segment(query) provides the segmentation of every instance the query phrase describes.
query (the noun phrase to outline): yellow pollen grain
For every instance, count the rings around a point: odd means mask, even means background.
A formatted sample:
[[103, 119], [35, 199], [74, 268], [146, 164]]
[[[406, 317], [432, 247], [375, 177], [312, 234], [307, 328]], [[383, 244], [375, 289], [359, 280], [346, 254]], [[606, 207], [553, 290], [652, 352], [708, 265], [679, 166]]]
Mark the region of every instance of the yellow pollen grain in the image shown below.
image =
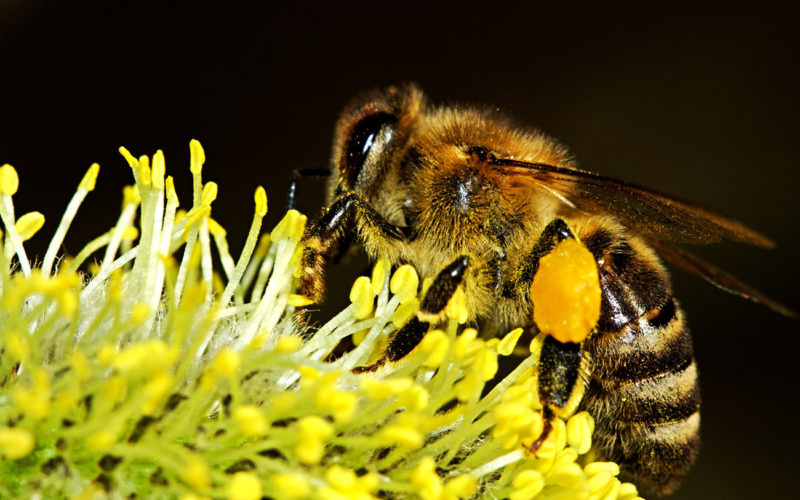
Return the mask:
[[235, 408], [232, 413], [232, 417], [242, 434], [249, 437], [257, 437], [264, 436], [267, 432], [269, 428], [265, 415], [258, 406], [250, 404], [243, 404]]
[[445, 308], [445, 311], [448, 317], [455, 320], [460, 324], [466, 323], [468, 316], [468, 311], [466, 301], [466, 295], [462, 287], [458, 287], [449, 301]]
[[307, 480], [301, 475], [296, 473], [276, 473], [272, 480], [276, 492], [280, 497], [292, 500], [306, 498], [311, 492], [311, 486]]
[[432, 457], [426, 455], [412, 471], [411, 482], [418, 490], [420, 497], [424, 500], [437, 500], [442, 496], [443, 485], [440, 477], [435, 473], [436, 463]]
[[471, 497], [474, 493], [477, 487], [476, 480], [470, 476], [466, 475], [461, 475], [449, 480], [445, 485], [445, 494], [454, 497], [463, 499]]
[[390, 281], [390, 291], [394, 294], [399, 296], [402, 304], [416, 297], [417, 291], [419, 284], [419, 278], [414, 268], [410, 265], [406, 264], [399, 267], [393, 275]]
[[424, 443], [424, 435], [417, 429], [401, 425], [386, 425], [380, 432], [380, 436], [392, 443], [408, 449], [419, 449]]
[[193, 455], [188, 461], [181, 473], [181, 477], [194, 488], [200, 490], [207, 489], [210, 485], [209, 465], [200, 457]]
[[99, 172], [100, 167], [98, 163], [93, 163], [87, 171], [80, 183], [78, 189], [89, 191], [94, 190]]
[[212, 370], [217, 374], [224, 377], [230, 377], [234, 376], [241, 365], [241, 355], [236, 351], [230, 348], [223, 348], [215, 357], [212, 363]]
[[208, 218], [208, 225], [209, 231], [213, 236], [217, 237], [221, 237], [226, 236], [227, 232], [217, 221], [212, 218]]
[[137, 168], [138, 162], [135, 157], [131, 154], [127, 148], [121, 146], [118, 150], [124, 158], [131, 168]]
[[498, 369], [498, 364], [497, 357], [492, 351], [485, 349], [478, 353], [474, 364], [476, 373], [481, 376], [483, 381], [489, 381], [494, 377]]
[[151, 173], [151, 180], [153, 187], [159, 190], [164, 190], [165, 174], [165, 164], [163, 151], [159, 149], [156, 152], [153, 157]]
[[16, 427], [4, 427], [0, 429], [0, 452], [7, 460], [15, 460], [26, 456], [33, 450], [35, 443], [34, 437], [28, 430]]
[[174, 184], [174, 180], [172, 176], [167, 176], [165, 181], [166, 195], [168, 202], [178, 205], [179, 201], [175, 188]]
[[587, 476], [593, 476], [602, 472], [607, 472], [613, 476], [619, 475], [620, 471], [619, 465], [613, 462], [593, 462], [588, 464], [584, 467], [584, 471]]
[[467, 357], [468, 354], [472, 354], [471, 349], [472, 343], [476, 338], [478, 333], [475, 328], [467, 328], [454, 340], [454, 357], [461, 359]]
[[429, 392], [423, 387], [418, 385], [414, 385], [407, 390], [399, 393], [399, 401], [405, 408], [411, 411], [421, 411], [427, 407], [431, 399]]
[[6, 337], [5, 346], [13, 360], [26, 362], [30, 353], [30, 346], [28, 341], [28, 337], [26, 334], [22, 334], [18, 331], [15, 330], [7, 332]]
[[9, 164], [4, 164], [0, 169], [0, 193], [7, 195], [13, 195], [17, 192], [19, 185], [19, 178], [15, 169]]
[[638, 490], [634, 484], [630, 483], [622, 483], [619, 490], [618, 495], [619, 500], [634, 500], [638, 495]]
[[538, 495], [544, 489], [545, 483], [545, 477], [537, 470], [530, 469], [519, 472], [512, 482], [513, 491], [509, 497], [510, 500], [526, 500], [531, 499]]
[[112, 362], [112, 366], [123, 373], [137, 372], [141, 371], [146, 367], [147, 371], [151, 373], [168, 365], [174, 360], [177, 354], [166, 342], [160, 339], [153, 339], [134, 343], [117, 353]]
[[268, 210], [267, 197], [265, 190], [262, 186], [258, 186], [255, 192], [254, 196], [255, 206], [256, 206], [255, 210], [257, 217], [264, 217], [267, 213]]
[[432, 330], [426, 334], [420, 343], [419, 347], [419, 351], [429, 354], [423, 363], [425, 366], [433, 368], [439, 366], [442, 362], [447, 354], [450, 343], [445, 333], [441, 330]]
[[302, 237], [307, 219], [307, 217], [296, 210], [288, 210], [286, 214], [276, 226], [271, 233], [271, 240], [276, 241], [284, 239], [291, 239], [298, 240]]
[[144, 393], [146, 397], [145, 401], [142, 403], [141, 410], [144, 415], [150, 415], [157, 409], [159, 404], [173, 385], [174, 379], [171, 375], [165, 372], [159, 372], [148, 381], [144, 388]]
[[116, 441], [116, 437], [115, 433], [108, 429], [101, 429], [88, 436], [87, 443], [89, 448], [95, 451], [104, 451], [113, 446]]
[[386, 278], [391, 267], [391, 264], [389, 260], [385, 258], [379, 258], [372, 270], [371, 282], [373, 287], [373, 294], [377, 296], [382, 291]]
[[216, 200], [218, 192], [218, 185], [214, 182], [207, 182], [203, 187], [201, 195], [201, 203], [204, 205], [209, 205]]
[[567, 422], [567, 443], [572, 447], [580, 454], [584, 454], [588, 452], [592, 443], [591, 439], [594, 428], [594, 420], [588, 412], [583, 411], [571, 417]]
[[123, 232], [121, 236], [123, 240], [128, 241], [133, 241], [137, 239], [139, 235], [138, 227], [133, 226], [129, 226], [123, 230]]
[[138, 167], [139, 171], [139, 179], [143, 186], [148, 187], [152, 184], [152, 178], [151, 169], [149, 163], [149, 158], [143, 154], [139, 159], [139, 163]]
[[320, 377], [320, 372], [315, 368], [307, 365], [303, 365], [298, 368], [299, 373], [302, 379], [304, 384], [311, 384], [317, 381]]
[[134, 186], [125, 186], [123, 189], [123, 206], [131, 204], [138, 204], [141, 202], [141, 198], [140, 193], [137, 186], [133, 185]]
[[517, 343], [519, 339], [523, 332], [523, 328], [518, 328], [513, 330], [504, 336], [500, 341], [497, 346], [497, 350], [498, 354], [502, 355], [507, 356], [512, 354]]
[[314, 302], [313, 300], [307, 297], [297, 294], [289, 294], [287, 300], [287, 305], [294, 307], [304, 307], [313, 304]]
[[192, 139], [190, 142], [190, 170], [192, 174], [200, 174], [202, 170], [203, 165], [206, 159], [204, 151], [202, 146], [198, 140]]
[[302, 340], [299, 336], [293, 335], [288, 335], [278, 339], [275, 346], [275, 351], [282, 353], [291, 353], [296, 351], [300, 348], [302, 344]]
[[137, 303], [132, 308], [130, 317], [132, 322], [137, 325], [142, 325], [147, 318], [149, 317], [150, 313], [150, 308], [147, 304], [143, 303]]
[[349, 298], [355, 307], [354, 313], [355, 319], [366, 319], [371, 315], [373, 308], [374, 295], [373, 295], [371, 282], [369, 278], [362, 276], [356, 279], [351, 289]]
[[16, 222], [15, 228], [22, 241], [26, 241], [35, 235], [44, 224], [45, 220], [44, 215], [39, 212], [34, 211], [25, 214], [19, 217]]
[[415, 297], [410, 297], [395, 310], [390, 319], [390, 320], [396, 328], [399, 328], [406, 324], [414, 315], [419, 308], [419, 300]]
[[123, 377], [115, 374], [109, 377], [102, 387], [102, 393], [105, 398], [109, 400], [109, 402], [115, 403], [123, 400], [127, 394], [127, 383]]
[[325, 471], [325, 478], [328, 483], [337, 489], [344, 491], [354, 488], [357, 482], [357, 477], [353, 471], [335, 464]]
[[594, 258], [586, 248], [574, 239], [566, 239], [558, 244], [552, 252], [541, 258], [538, 269], [531, 286], [531, 298], [534, 305], [534, 320], [541, 332], [552, 335], [559, 342], [582, 342], [595, 327], [600, 315], [601, 292], [597, 268]]
[[332, 435], [334, 429], [332, 425], [319, 416], [313, 415], [308, 415], [303, 417], [298, 421], [298, 425], [303, 436], [310, 436], [319, 439], [326, 439]]

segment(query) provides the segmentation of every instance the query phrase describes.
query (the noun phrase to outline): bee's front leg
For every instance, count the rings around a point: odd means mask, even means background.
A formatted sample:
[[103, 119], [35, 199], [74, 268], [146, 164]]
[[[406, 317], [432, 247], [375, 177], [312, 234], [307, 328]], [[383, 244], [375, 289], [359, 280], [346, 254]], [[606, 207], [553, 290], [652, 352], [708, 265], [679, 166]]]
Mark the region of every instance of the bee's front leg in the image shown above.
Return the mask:
[[379, 359], [369, 365], [357, 367], [352, 370], [355, 374], [374, 371], [386, 363], [400, 360], [408, 354], [419, 344], [429, 328], [431, 323], [442, 316], [445, 308], [462, 281], [470, 264], [468, 256], [459, 256], [438, 274], [427, 291], [416, 316], [398, 330], [389, 338], [387, 346]]
[[388, 221], [356, 194], [349, 193], [341, 196], [315, 221], [307, 227], [303, 239], [302, 274], [300, 280], [300, 294], [309, 299], [311, 303], [319, 303], [323, 298], [325, 269], [334, 256], [346, 250], [354, 243], [356, 234], [367, 233], [369, 241], [388, 241], [395, 242], [403, 240], [404, 236], [401, 229]]

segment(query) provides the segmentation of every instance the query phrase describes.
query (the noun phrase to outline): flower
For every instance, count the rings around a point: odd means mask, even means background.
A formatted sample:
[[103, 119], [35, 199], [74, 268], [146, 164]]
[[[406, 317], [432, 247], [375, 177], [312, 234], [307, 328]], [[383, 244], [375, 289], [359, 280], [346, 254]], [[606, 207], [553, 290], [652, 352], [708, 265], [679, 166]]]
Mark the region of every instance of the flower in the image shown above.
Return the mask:
[[[41, 228], [41, 213], [15, 218], [12, 196], [25, 185], [11, 165], [0, 166], [0, 210], [5, 236], [0, 254], [0, 450], [0, 497], [139, 497], [335, 499], [412, 498], [444, 500], [466, 498], [637, 498], [636, 487], [619, 481], [617, 464], [590, 461], [593, 418], [584, 412], [556, 422], [550, 435], [534, 457], [524, 448], [542, 431], [542, 411], [535, 392], [535, 355], [529, 356], [499, 382], [487, 387], [498, 371], [498, 357], [511, 355], [522, 331], [517, 328], [502, 339], [482, 340], [474, 328], [464, 328], [463, 291], [448, 304], [449, 321], [428, 333], [419, 347], [402, 360], [373, 373], [355, 374], [350, 370], [376, 359], [388, 335], [414, 315], [419, 303], [419, 277], [409, 265], [392, 272], [387, 261], [377, 262], [371, 277], [358, 277], [350, 291], [351, 305], [319, 328], [298, 327], [295, 309], [308, 303], [295, 293], [306, 216], [290, 210], [268, 235], [259, 235], [268, 202], [263, 187], [255, 190], [252, 224], [240, 257], [230, 256], [224, 228], [210, 216], [218, 185], [201, 180], [205, 156], [198, 141], [190, 142], [193, 194], [191, 206], [182, 211], [162, 153], [137, 158], [121, 147], [135, 183], [124, 191], [122, 211], [115, 227], [91, 241], [72, 259], [57, 254], [84, 198], [95, 188], [100, 166], [93, 165], [78, 186], [39, 266], [30, 263], [23, 243]], [[358, 345], [332, 361], [330, 354], [348, 336]], [[220, 258], [214, 266], [212, 245]]]

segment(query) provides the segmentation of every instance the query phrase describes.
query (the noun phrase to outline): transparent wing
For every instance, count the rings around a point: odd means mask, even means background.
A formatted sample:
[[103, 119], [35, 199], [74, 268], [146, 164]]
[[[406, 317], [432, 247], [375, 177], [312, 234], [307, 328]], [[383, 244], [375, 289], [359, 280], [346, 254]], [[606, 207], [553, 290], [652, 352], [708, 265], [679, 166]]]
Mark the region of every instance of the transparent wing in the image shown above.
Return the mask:
[[655, 240], [649, 240], [650, 245], [668, 262], [702, 277], [715, 286], [725, 291], [755, 302], [761, 303], [773, 311], [788, 317], [797, 318], [797, 313], [780, 303], [774, 300], [728, 273], [709, 263], [697, 256], [681, 248], [667, 242]]
[[544, 164], [505, 159], [491, 158], [488, 163], [502, 169], [505, 175], [516, 177], [520, 180], [526, 181], [558, 198], [563, 202], [587, 213], [606, 213], [612, 215], [625, 225], [650, 238], [678, 243], [698, 244], [715, 242], [725, 239], [747, 243], [768, 248], [774, 247], [774, 241], [737, 221], [696, 206], [675, 199], [644, 188], [584, 171]]

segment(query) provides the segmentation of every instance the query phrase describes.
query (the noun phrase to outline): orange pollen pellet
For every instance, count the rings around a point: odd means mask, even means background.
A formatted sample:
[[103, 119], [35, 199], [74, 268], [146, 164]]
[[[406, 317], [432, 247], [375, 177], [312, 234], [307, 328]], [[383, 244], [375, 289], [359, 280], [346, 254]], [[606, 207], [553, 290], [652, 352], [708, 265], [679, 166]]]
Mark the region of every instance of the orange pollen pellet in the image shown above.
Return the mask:
[[535, 323], [541, 332], [551, 335], [560, 342], [581, 342], [589, 335], [596, 325], [600, 315], [601, 291], [596, 263], [593, 256], [587, 248], [574, 239], [566, 239], [558, 244], [551, 253], [541, 258], [537, 272], [531, 285], [530, 294], [534, 306], [533, 313]]

